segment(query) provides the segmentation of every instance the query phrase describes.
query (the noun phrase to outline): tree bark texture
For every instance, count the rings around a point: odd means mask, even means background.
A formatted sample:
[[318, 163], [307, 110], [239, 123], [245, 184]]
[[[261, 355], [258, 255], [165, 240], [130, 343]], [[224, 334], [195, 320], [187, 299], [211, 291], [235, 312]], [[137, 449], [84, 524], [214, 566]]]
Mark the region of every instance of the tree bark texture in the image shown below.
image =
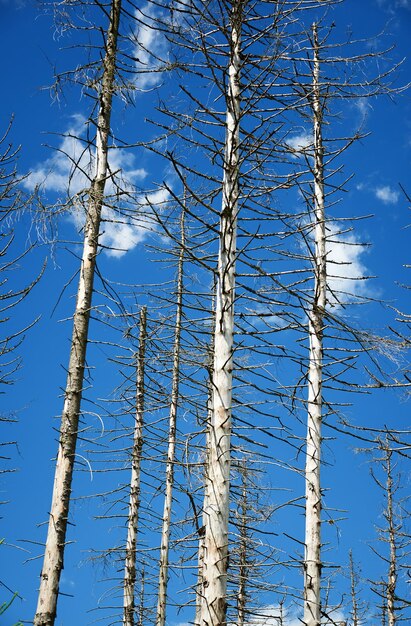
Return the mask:
[[324, 176], [322, 126], [323, 120], [320, 81], [320, 64], [317, 26], [314, 23], [313, 30], [314, 62], [313, 66], [312, 105], [314, 125], [314, 209], [315, 231], [314, 272], [314, 293], [312, 305], [308, 315], [309, 343], [308, 394], [308, 415], [306, 453], [306, 468], [305, 472], [306, 486], [304, 579], [304, 614], [303, 623], [307, 626], [320, 626], [321, 614], [321, 520], [322, 499], [320, 479], [322, 428], [322, 372], [323, 350], [323, 322], [326, 303], [327, 276], [326, 271], [326, 238], [324, 200]]
[[387, 439], [385, 452], [386, 454], [385, 463], [387, 476], [386, 489], [387, 499], [386, 516], [388, 524], [388, 530], [390, 554], [388, 571], [387, 594], [387, 610], [388, 626], [395, 626], [397, 621], [396, 617], [397, 569], [397, 551], [396, 536], [398, 528], [396, 529], [393, 496], [394, 487], [393, 485], [392, 456], [392, 452], [389, 448], [389, 442]]
[[135, 593], [136, 571], [136, 546], [139, 516], [141, 483], [141, 464], [143, 441], [144, 409], [144, 384], [145, 368], [146, 328], [147, 314], [146, 307], [142, 307], [140, 312], [139, 331], [139, 347], [136, 368], [136, 405], [133, 444], [131, 462], [130, 494], [129, 501], [127, 534], [125, 558], [123, 604], [123, 626], [135, 626]]
[[242, 497], [239, 506], [239, 520], [238, 524], [239, 540], [239, 579], [237, 599], [237, 626], [244, 626], [246, 622], [246, 607], [248, 596], [247, 591], [247, 587], [250, 564], [248, 558], [249, 551], [248, 520], [249, 507], [248, 488], [247, 480], [248, 476], [247, 463], [245, 459], [241, 465], [242, 489]]
[[180, 360], [180, 350], [182, 323], [183, 291], [183, 273], [185, 238], [184, 223], [185, 215], [184, 208], [181, 217], [181, 237], [177, 279], [175, 333], [174, 342], [171, 399], [170, 405], [168, 443], [166, 470], [166, 479], [160, 554], [158, 599], [156, 626], [164, 626], [166, 618], [166, 608], [167, 594], [169, 550], [174, 474], [177, 420], [179, 392]]
[[210, 418], [208, 426], [208, 457], [206, 463], [205, 489], [206, 493], [203, 514], [205, 529], [200, 626], [221, 626], [226, 623], [226, 602], [228, 553], [230, 458], [233, 352], [236, 244], [236, 237], [239, 191], [240, 88], [240, 49], [242, 14], [242, 0], [232, 2], [230, 54], [227, 83], [226, 135], [218, 264], [214, 338], [214, 357], [212, 377], [212, 392]]
[[[195, 626], [201, 625], [201, 616], [203, 575], [205, 544], [205, 528], [204, 524], [201, 528], [197, 528], [199, 537], [198, 558], [198, 569], [196, 589], [196, 609], [194, 623]], [[207, 425], [211, 424], [212, 406], [212, 377], [214, 362], [214, 335], [213, 333], [208, 351], [207, 366], [208, 373], [207, 392]], [[206, 436], [204, 456], [205, 460], [205, 470], [204, 481], [207, 474], [207, 468], [209, 456], [209, 450], [210, 430], [208, 426], [206, 432]], [[207, 490], [204, 489], [203, 511], [207, 510], [208, 505], [207, 496]], [[214, 285], [213, 290], [213, 296], [211, 310], [215, 312], [216, 288]]]
[[88, 334], [98, 242], [105, 187], [109, 173], [107, 160], [115, 71], [121, 0], [113, 0], [111, 9], [103, 68], [97, 125], [95, 174], [90, 188], [87, 214], [84, 230], [84, 239], [76, 306], [73, 321], [73, 329], [64, 404], [62, 416], [51, 507], [38, 599], [37, 609], [34, 619], [34, 626], [53, 626], [56, 617], [60, 578], [62, 572], [74, 465], [83, 385]]

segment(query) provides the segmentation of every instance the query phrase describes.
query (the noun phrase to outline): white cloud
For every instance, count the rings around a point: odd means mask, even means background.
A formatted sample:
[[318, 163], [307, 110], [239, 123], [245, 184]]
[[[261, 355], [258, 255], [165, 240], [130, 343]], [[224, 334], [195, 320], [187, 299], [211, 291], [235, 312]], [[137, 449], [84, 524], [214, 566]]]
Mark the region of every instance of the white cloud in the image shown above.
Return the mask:
[[134, 38], [135, 44], [134, 55], [137, 59], [136, 64], [136, 68], [139, 73], [135, 81], [136, 88], [143, 90], [152, 88], [158, 85], [161, 79], [162, 69], [167, 61], [168, 53], [168, 45], [165, 36], [156, 23], [157, 18], [161, 16], [157, 7], [148, 2], [134, 12], [139, 24], [134, 33]]
[[[59, 145], [52, 156], [34, 167], [23, 183], [27, 189], [32, 190], [37, 187], [46, 192], [66, 193], [70, 196], [76, 194], [89, 187], [94, 169], [94, 152], [90, 150], [87, 143], [81, 140], [86, 128], [86, 119], [80, 115], [74, 115], [72, 124], [64, 134]], [[121, 182], [122, 190], [130, 191], [135, 183], [147, 177], [147, 172], [142, 168], [134, 168], [135, 156], [123, 149], [112, 148], [109, 152], [109, 166], [112, 173], [118, 173], [117, 177]], [[111, 193], [115, 189], [111, 178], [107, 183], [107, 193]]]
[[286, 144], [292, 151], [296, 153], [295, 156], [298, 156], [298, 153], [303, 153], [313, 146], [313, 138], [311, 134], [305, 131], [301, 133], [293, 136], [287, 139]]
[[[106, 195], [115, 197], [118, 186], [124, 192], [133, 195], [139, 208], [138, 212], [133, 213], [125, 200], [122, 214], [106, 205], [103, 209], [100, 243], [105, 246], [107, 254], [114, 257], [120, 257], [133, 248], [144, 239], [146, 231], [144, 221], [151, 205], [167, 202], [169, 193], [163, 188], [144, 196], [136, 193], [135, 184], [147, 176], [147, 172], [142, 168], [135, 167], [135, 156], [124, 149], [110, 148], [109, 153], [109, 165], [112, 176], [106, 183]], [[35, 166], [23, 183], [28, 190], [38, 188], [43, 192], [62, 194], [73, 199], [73, 208], [69, 216], [79, 229], [84, 225], [84, 209], [76, 199], [81, 197], [83, 191], [89, 188], [94, 169], [94, 154], [80, 137], [84, 135], [86, 120], [81, 115], [73, 116], [73, 123], [64, 135], [54, 154], [43, 162]]]
[[100, 243], [107, 248], [106, 253], [110, 256], [118, 258], [124, 255], [127, 251], [131, 250], [144, 239], [146, 232], [146, 221], [150, 206], [155, 205], [160, 206], [168, 201], [169, 197], [169, 193], [164, 187], [147, 195], [143, 198], [139, 198], [139, 210], [136, 216], [131, 215], [126, 218], [122, 217], [119, 219], [112, 213], [106, 211], [103, 215], [102, 235], [100, 239]]
[[399, 199], [399, 192], [393, 189], [388, 185], [375, 188], [375, 196], [385, 204], [396, 204]]
[[369, 98], [365, 97], [359, 97], [354, 101], [354, 105], [355, 107], [364, 119], [372, 108], [372, 106]]
[[369, 287], [366, 280], [363, 280], [367, 274], [367, 270], [362, 261], [362, 257], [366, 253], [367, 247], [359, 241], [358, 237], [352, 233], [345, 233], [339, 234], [342, 229], [338, 224], [332, 223], [327, 224], [327, 242], [326, 246], [327, 256], [327, 262], [328, 290], [327, 299], [329, 304], [334, 307], [344, 303], [356, 297], [363, 297], [369, 294]]

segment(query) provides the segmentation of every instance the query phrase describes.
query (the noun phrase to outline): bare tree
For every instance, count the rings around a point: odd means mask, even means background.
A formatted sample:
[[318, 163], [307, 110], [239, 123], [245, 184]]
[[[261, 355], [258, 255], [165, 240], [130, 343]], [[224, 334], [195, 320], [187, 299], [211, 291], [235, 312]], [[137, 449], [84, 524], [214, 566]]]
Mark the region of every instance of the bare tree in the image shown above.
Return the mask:
[[[12, 119], [0, 139], [0, 258], [2, 262], [0, 267], [1, 277], [0, 309], [3, 332], [0, 338], [0, 394], [4, 392], [4, 386], [12, 383], [14, 374], [21, 364], [17, 351], [24, 337], [26, 331], [32, 324], [28, 324], [27, 328], [22, 328], [8, 332], [5, 330], [10, 319], [12, 309], [24, 300], [41, 277], [41, 273], [33, 282], [18, 289], [8, 287], [10, 273], [18, 268], [19, 262], [29, 253], [32, 246], [27, 250], [15, 251], [14, 239], [15, 241], [14, 224], [26, 208], [29, 202], [29, 198], [25, 197], [21, 185], [24, 179], [17, 171], [17, 161], [20, 149], [16, 149], [8, 142], [12, 124]], [[0, 419], [4, 419], [3, 415]]]
[[136, 571], [136, 547], [140, 504], [141, 476], [141, 465], [143, 441], [144, 403], [145, 382], [144, 381], [145, 359], [146, 327], [146, 307], [142, 307], [140, 314], [139, 335], [139, 348], [136, 360], [136, 403], [134, 432], [131, 462], [130, 496], [129, 503], [126, 548], [125, 555], [123, 621], [124, 626], [135, 626], [135, 593]]
[[73, 329], [64, 405], [61, 422], [59, 443], [50, 516], [43, 563], [37, 609], [34, 621], [35, 626], [53, 626], [56, 616], [60, 577], [62, 572], [74, 465], [84, 376], [89, 324], [92, 302], [94, 280], [105, 188], [110, 175], [108, 164], [108, 152], [111, 123], [111, 115], [116, 67], [117, 45], [121, 7], [121, 0], [112, 0], [105, 44], [105, 56], [103, 62], [103, 69], [98, 96], [99, 106], [96, 128], [96, 148], [94, 176], [90, 185], [84, 233], [84, 240], [75, 312], [73, 320]]
[[314, 133], [314, 206], [315, 228], [314, 277], [314, 295], [309, 316], [309, 337], [310, 343], [309, 354], [308, 389], [308, 425], [306, 455], [306, 523], [304, 569], [304, 622], [306, 626], [319, 626], [321, 618], [321, 606], [320, 587], [322, 563], [321, 558], [321, 505], [322, 501], [320, 477], [321, 457], [322, 385], [323, 335], [323, 324], [326, 302], [327, 281], [326, 258], [326, 225], [324, 207], [324, 177], [322, 128], [323, 124], [321, 95], [319, 82], [320, 72], [319, 47], [317, 25], [313, 25], [313, 69], [312, 102]]
[[[380, 53], [349, 56], [334, 51], [343, 45], [329, 42], [333, 27], [320, 29], [320, 23], [314, 23], [310, 40], [312, 58], [307, 67], [296, 64], [296, 88], [307, 104], [300, 103], [298, 108], [310, 121], [311, 127], [305, 146], [300, 149], [312, 183], [299, 182], [299, 187], [308, 207], [308, 214], [300, 218], [299, 228], [308, 250], [308, 259], [312, 267], [312, 291], [307, 299], [299, 285], [302, 306], [308, 317], [308, 362], [306, 366], [307, 394], [307, 435], [306, 439], [305, 490], [304, 614], [303, 621], [306, 626], [320, 626], [322, 616], [332, 617], [322, 604], [323, 570], [321, 526], [322, 522], [323, 492], [321, 481], [321, 460], [324, 422], [329, 426], [328, 416], [338, 414], [338, 405], [324, 400], [324, 379], [328, 388], [351, 390], [379, 386], [363, 359], [367, 359], [379, 376], [385, 376], [376, 356], [378, 341], [376, 337], [357, 328], [339, 313], [339, 309], [353, 303], [367, 302], [366, 294], [357, 296], [352, 286], [352, 292], [340, 285], [349, 277], [337, 268], [345, 262], [338, 259], [338, 246], [344, 243], [344, 234], [351, 231], [352, 227], [330, 215], [328, 210], [335, 202], [334, 194], [345, 189], [346, 180], [339, 178], [340, 170], [334, 163], [356, 139], [362, 135], [361, 131], [354, 132], [351, 138], [323, 138], [324, 129], [332, 110], [333, 101], [342, 102], [360, 93], [363, 98], [390, 92], [390, 88], [378, 72], [367, 81], [355, 78], [357, 63], [378, 57]], [[362, 381], [353, 382], [345, 375], [353, 369], [354, 362], [364, 366]], [[345, 58], [352, 68], [353, 78], [348, 82], [338, 69]], [[365, 278], [354, 276], [351, 281]]]
[[179, 397], [180, 362], [180, 352], [182, 325], [183, 293], [183, 277], [185, 246], [185, 210], [183, 206], [181, 215], [180, 228], [181, 232], [180, 251], [178, 261], [176, 292], [176, 310], [174, 344], [173, 359], [172, 384], [169, 417], [168, 446], [167, 451], [166, 475], [164, 505], [162, 525], [159, 572], [159, 583], [156, 626], [164, 626], [166, 619], [167, 591], [168, 579], [168, 565], [173, 494], [174, 482], [174, 471], [177, 427], [177, 417]]
[[359, 584], [360, 582], [360, 576], [354, 561], [352, 550], [349, 550], [349, 564], [350, 586], [351, 605], [350, 618], [350, 622], [351, 626], [359, 626], [363, 623], [366, 613], [366, 607], [362, 601], [361, 601]]
[[214, 339], [214, 360], [212, 374], [210, 421], [208, 425], [208, 442], [205, 483], [206, 498], [203, 516], [205, 529], [202, 581], [201, 623], [215, 626], [224, 624], [226, 619], [226, 600], [228, 557], [228, 534], [230, 470], [230, 446], [231, 426], [234, 316], [236, 240], [239, 187], [240, 94], [241, 34], [243, 0], [233, 2], [230, 23], [230, 53], [226, 102], [227, 109], [226, 126], [227, 130], [225, 147], [224, 170], [217, 279]]
[[[404, 450], [404, 443], [394, 434], [386, 433], [386, 437], [378, 439], [378, 449], [380, 454], [376, 466], [371, 468], [371, 475], [383, 494], [384, 498], [384, 508], [383, 512], [384, 526], [378, 528], [379, 541], [386, 545], [386, 548], [373, 550], [385, 564], [387, 569], [386, 574], [378, 581], [373, 581], [373, 590], [381, 599], [380, 613], [385, 616], [387, 625], [394, 626], [405, 619], [405, 612], [411, 609], [411, 603], [402, 589], [404, 583], [402, 579], [408, 570], [409, 564], [408, 560], [410, 552], [411, 538], [406, 526], [406, 521], [409, 517], [407, 502], [408, 498], [401, 497], [401, 475], [398, 469], [396, 457], [408, 457], [409, 444]], [[381, 468], [383, 477], [379, 477]]]

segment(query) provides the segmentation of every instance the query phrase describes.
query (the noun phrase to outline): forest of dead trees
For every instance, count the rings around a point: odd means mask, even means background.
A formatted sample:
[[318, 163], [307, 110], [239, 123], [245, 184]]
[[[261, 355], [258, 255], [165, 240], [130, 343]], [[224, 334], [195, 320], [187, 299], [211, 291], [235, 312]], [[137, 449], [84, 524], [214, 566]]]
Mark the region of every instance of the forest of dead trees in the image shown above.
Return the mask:
[[[407, 497], [411, 432], [389, 414], [381, 424], [366, 411], [385, 395], [407, 397], [411, 379], [409, 364], [409, 311], [382, 304], [366, 286], [368, 278], [355, 258], [367, 245], [356, 233], [366, 216], [355, 211], [346, 200], [351, 181], [350, 152], [359, 141], [367, 151], [367, 129], [349, 114], [353, 102], [409, 97], [399, 62], [382, 36], [373, 47], [358, 32], [343, 39], [337, 21], [341, 0], [182, 0], [151, 2], [62, 0], [44, 7], [60, 36], [71, 41], [63, 50], [65, 71], [56, 74], [51, 91], [57, 101], [67, 89], [81, 99], [83, 111], [67, 133], [62, 129], [58, 151], [70, 165], [64, 192], [51, 189], [46, 175], [19, 174], [19, 149], [11, 148], [6, 120], [0, 154], [1, 292], [0, 382], [5, 395], [19, 370], [20, 385], [28, 374], [20, 358], [21, 342], [27, 342], [41, 312], [35, 311], [27, 324], [19, 327], [16, 316], [48, 274], [43, 264], [24, 286], [13, 283], [17, 267], [30, 262], [31, 248], [21, 247], [16, 231], [29, 215], [34, 248], [59, 247], [58, 222], [73, 223], [80, 238], [71, 244], [74, 274], [54, 297], [67, 300], [70, 347], [60, 346], [65, 379], [59, 421], [53, 485], [48, 485], [47, 522], [22, 541], [37, 545], [39, 578], [29, 580], [38, 602], [32, 616], [21, 610], [22, 623], [47, 626], [59, 625], [59, 605], [65, 595], [64, 576], [76, 577], [66, 564], [76, 540], [88, 549], [88, 557], [102, 590], [96, 606], [90, 606], [89, 621], [128, 626], [188, 623], [200, 626], [263, 624], [270, 626], [394, 626], [410, 619], [410, 530]], [[364, 457], [364, 469], [378, 493], [382, 513], [369, 540], [370, 572], [363, 554], [358, 563], [350, 536], [339, 542], [347, 512], [334, 496], [330, 459], [351, 447]], [[136, 170], [128, 177], [126, 150], [139, 163], [148, 152], [157, 176], [147, 189]], [[111, 279], [110, 265], [128, 260], [130, 242], [145, 249], [121, 281]], [[4, 619], [18, 602], [19, 589], [10, 587], [3, 567]], [[15, 460], [9, 449], [16, 444], [2, 436], [5, 488]], [[75, 520], [85, 509], [96, 529], [85, 532]], [[384, 308], [385, 328], [376, 330], [371, 318]], [[75, 591], [70, 609], [71, 621], [77, 620]], [[152, 103], [141, 113], [140, 94]], [[131, 121], [125, 128], [119, 123], [127, 113]], [[410, 203], [405, 180], [402, 199]], [[13, 419], [1, 412], [2, 426]]]

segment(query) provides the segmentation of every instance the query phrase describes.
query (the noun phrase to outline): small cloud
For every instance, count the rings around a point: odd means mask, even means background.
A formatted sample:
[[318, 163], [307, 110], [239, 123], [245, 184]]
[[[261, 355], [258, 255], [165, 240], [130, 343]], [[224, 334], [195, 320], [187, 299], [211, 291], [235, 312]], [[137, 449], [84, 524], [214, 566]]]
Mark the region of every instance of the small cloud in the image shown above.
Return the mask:
[[375, 188], [375, 196], [385, 204], [387, 205], [392, 204], [396, 204], [399, 199], [399, 192], [393, 189], [388, 185]]
[[286, 143], [288, 147], [294, 154], [294, 156], [298, 156], [308, 151], [313, 145], [313, 138], [311, 134], [305, 131], [301, 133], [293, 136], [287, 139]]
[[364, 119], [372, 108], [369, 98], [363, 97], [359, 97], [354, 101], [354, 105], [355, 107]]
[[63, 573], [62, 573], [61, 577], [61, 581], [62, 585], [67, 587], [74, 588], [75, 586], [75, 582], [74, 580]]
[[358, 237], [352, 233], [344, 233], [340, 234], [338, 224], [327, 224], [327, 240], [326, 244], [327, 258], [327, 279], [328, 290], [327, 299], [329, 304], [334, 307], [341, 305], [357, 297], [366, 297], [370, 291], [368, 283], [364, 279], [367, 275], [367, 270], [362, 261], [362, 257], [367, 252], [367, 247], [359, 241]]

